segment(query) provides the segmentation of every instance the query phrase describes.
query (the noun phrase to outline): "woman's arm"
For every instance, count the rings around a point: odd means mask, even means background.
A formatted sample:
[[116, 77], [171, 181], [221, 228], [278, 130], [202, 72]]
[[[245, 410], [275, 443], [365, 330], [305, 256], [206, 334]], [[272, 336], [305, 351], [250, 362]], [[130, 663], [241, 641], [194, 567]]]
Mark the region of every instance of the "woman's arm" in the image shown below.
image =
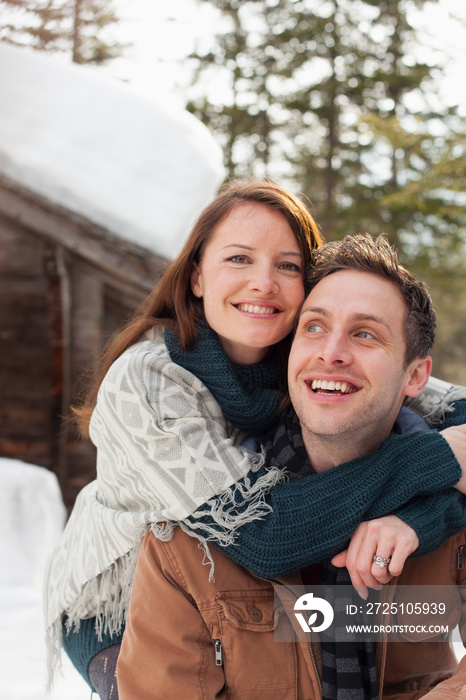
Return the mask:
[[[367, 597], [367, 588], [388, 583], [391, 578], [400, 574], [409, 555], [419, 556], [436, 550], [450, 536], [462, 529], [466, 523], [466, 500], [463, 495], [466, 478], [466, 426], [448, 427], [441, 433], [449, 442], [462, 468], [463, 476], [455, 487], [456, 491], [449, 490], [430, 496], [416, 498], [393, 512], [397, 515], [389, 515], [360, 523], [353, 534], [348, 548], [334, 557], [331, 561], [335, 566], [347, 568], [353, 583], [362, 597]], [[390, 559], [389, 567], [381, 568], [373, 562], [374, 554]]]
[[455, 456], [462, 470], [462, 476], [458, 483], [455, 485], [455, 489], [466, 495], [466, 425], [455, 425], [441, 431], [442, 437], [447, 441]]
[[[418, 495], [431, 495], [449, 488], [459, 481], [461, 470], [459, 464], [445, 439], [435, 431], [425, 432], [419, 431], [408, 435], [394, 435], [384, 442], [377, 453], [339, 466], [325, 472], [278, 485], [271, 490], [266, 499], [273, 511], [262, 520], [249, 522], [241, 527], [235, 544], [221, 549], [226, 555], [264, 578], [273, 578], [301, 568], [310, 563], [334, 556], [345, 547], [361, 520], [369, 520], [393, 513]], [[418, 501], [411, 504], [411, 522], [416, 522], [423, 552], [432, 550], [451, 534], [466, 526], [466, 501], [452, 492], [432, 497], [428, 510], [428, 516], [423, 524], [422, 504]], [[466, 401], [455, 403], [454, 421], [462, 422], [466, 421]], [[202, 520], [208, 521], [208, 516], [200, 509], [190, 521], [202, 529]]]

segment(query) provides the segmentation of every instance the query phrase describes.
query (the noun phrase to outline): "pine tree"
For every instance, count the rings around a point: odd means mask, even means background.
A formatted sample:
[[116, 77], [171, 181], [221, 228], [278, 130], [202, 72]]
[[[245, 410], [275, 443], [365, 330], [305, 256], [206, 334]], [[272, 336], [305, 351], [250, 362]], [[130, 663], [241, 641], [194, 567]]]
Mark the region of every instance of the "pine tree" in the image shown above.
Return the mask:
[[272, 42], [271, 33], [283, 14], [286, 4], [285, 0], [279, 0], [275, 3], [259, 3], [255, 0], [216, 0], [212, 3], [219, 11], [225, 29], [216, 36], [214, 44], [209, 52], [202, 54], [194, 52], [189, 58], [196, 64], [195, 81], [202, 75], [207, 82], [210, 76], [219, 73], [223, 78], [223, 95], [229, 93], [229, 97], [220, 104], [212, 101], [206, 93], [195, 97], [186, 106], [197, 116], [217, 135], [224, 149], [226, 166], [231, 177], [253, 174], [259, 177], [269, 175], [271, 161], [280, 151], [276, 146], [278, 133], [283, 127], [284, 114], [280, 113], [276, 92], [278, 79], [289, 73], [288, 65], [284, 66], [280, 54], [281, 49], [277, 41]]
[[436, 347], [436, 372], [459, 382], [457, 358], [464, 358], [465, 338], [461, 311], [466, 309], [466, 209], [463, 202], [466, 183], [466, 120], [436, 98], [432, 72], [440, 73], [441, 65], [430, 66], [417, 56], [415, 31], [408, 21], [408, 9], [414, 5], [422, 9], [425, 0], [258, 0], [206, 0], [219, 11], [219, 33], [210, 51], [195, 51], [190, 59], [198, 68], [189, 109], [206, 122], [224, 147], [229, 175], [270, 176], [304, 194], [329, 240], [354, 232], [387, 233], [391, 241], [397, 244], [402, 260], [429, 282], [442, 319]]
[[[368, 226], [378, 219], [378, 202], [408, 184], [412, 172], [404, 167], [408, 157], [399, 144], [375, 140], [366, 120], [368, 116], [378, 117], [389, 125], [399, 123], [408, 134], [407, 123], [421, 116], [427, 129], [432, 118], [425, 100], [414, 116], [406, 98], [416, 93], [419, 103], [430, 78], [430, 67], [414, 57], [415, 34], [407, 19], [408, 3], [404, 0], [328, 0], [324, 3], [314, 0], [203, 0], [215, 6], [219, 12], [221, 29], [210, 52], [196, 52], [190, 57], [197, 67], [195, 94], [188, 107], [211, 128], [223, 146], [229, 175], [269, 175], [290, 181], [311, 200], [327, 235], [337, 236], [349, 231], [348, 226]], [[397, 233], [404, 220], [399, 211], [384, 209], [385, 223]], [[218, 96], [209, 87], [218, 72], [223, 76], [222, 87], [228, 84], [230, 94]], [[204, 91], [198, 79], [207, 76]], [[427, 0], [417, 0], [420, 8]], [[442, 115], [446, 126], [448, 113]]]
[[101, 64], [121, 55], [125, 46], [111, 39], [109, 29], [119, 20], [113, 7], [113, 0], [0, 0], [0, 39], [18, 45], [27, 45], [37, 50], [71, 52], [73, 62]]
[[119, 20], [113, 8], [113, 0], [73, 0], [73, 30], [72, 47], [73, 61], [77, 63], [91, 63], [102, 64], [120, 56], [125, 47], [113, 40], [104, 37], [109, 27], [113, 25]]
[[0, 0], [0, 39], [18, 45], [29, 45], [38, 50], [65, 50], [69, 23], [69, 13], [64, 0], [48, 0], [44, 2], [37, 2], [33, 0]]

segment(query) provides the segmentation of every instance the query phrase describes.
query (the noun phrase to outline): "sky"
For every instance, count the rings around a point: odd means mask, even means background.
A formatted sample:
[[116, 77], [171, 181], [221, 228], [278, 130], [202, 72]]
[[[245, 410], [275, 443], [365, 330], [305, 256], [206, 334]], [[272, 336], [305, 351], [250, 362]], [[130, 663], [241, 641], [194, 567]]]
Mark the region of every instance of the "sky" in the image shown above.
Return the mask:
[[[129, 82], [132, 88], [143, 94], [153, 94], [160, 91], [170, 94], [179, 104], [183, 104], [183, 87], [186, 83], [187, 76], [181, 62], [197, 42], [201, 46], [208, 46], [209, 38], [217, 29], [217, 14], [210, 4], [199, 0], [173, 0], [169, 4], [151, 0], [115, 0], [115, 6], [121, 19], [118, 30], [120, 38], [133, 43], [124, 60], [114, 61], [109, 69], [114, 75]], [[462, 88], [466, 63], [466, 4], [457, 0], [440, 0], [428, 4], [422, 12], [412, 11], [412, 20], [419, 28], [419, 36], [426, 47], [424, 56], [427, 60], [435, 62], [435, 58], [428, 46], [446, 49], [449, 56], [447, 74], [440, 87], [441, 97], [450, 103], [460, 102], [466, 114], [466, 91]], [[463, 26], [450, 19], [450, 14], [460, 16], [464, 22]]]

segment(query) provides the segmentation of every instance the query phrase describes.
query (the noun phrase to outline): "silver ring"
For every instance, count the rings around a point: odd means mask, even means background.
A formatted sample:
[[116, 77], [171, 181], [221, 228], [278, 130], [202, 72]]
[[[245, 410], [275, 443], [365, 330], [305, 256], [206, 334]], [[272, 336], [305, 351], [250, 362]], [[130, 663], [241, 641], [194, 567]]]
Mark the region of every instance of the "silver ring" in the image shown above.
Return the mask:
[[373, 557], [373, 562], [379, 566], [381, 568], [385, 568], [388, 564], [390, 561], [391, 557], [387, 558], [382, 557], [375, 555]]

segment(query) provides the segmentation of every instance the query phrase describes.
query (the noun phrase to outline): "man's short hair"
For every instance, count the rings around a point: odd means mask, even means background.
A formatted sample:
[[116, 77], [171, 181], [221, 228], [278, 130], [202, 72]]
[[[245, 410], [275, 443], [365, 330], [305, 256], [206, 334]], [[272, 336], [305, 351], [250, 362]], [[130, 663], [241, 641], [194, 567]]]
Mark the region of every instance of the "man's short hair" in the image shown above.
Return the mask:
[[426, 285], [419, 280], [399, 263], [397, 254], [384, 235], [374, 238], [368, 234], [347, 235], [342, 241], [330, 242], [314, 250], [312, 256], [312, 265], [308, 273], [308, 281], [311, 290], [323, 278], [335, 272], [345, 270], [354, 270], [372, 273], [390, 281], [398, 287], [405, 301], [407, 311], [404, 324], [406, 347], [405, 361], [407, 365], [413, 360], [419, 357], [423, 358], [429, 355], [434, 342], [437, 323], [430, 295]]

